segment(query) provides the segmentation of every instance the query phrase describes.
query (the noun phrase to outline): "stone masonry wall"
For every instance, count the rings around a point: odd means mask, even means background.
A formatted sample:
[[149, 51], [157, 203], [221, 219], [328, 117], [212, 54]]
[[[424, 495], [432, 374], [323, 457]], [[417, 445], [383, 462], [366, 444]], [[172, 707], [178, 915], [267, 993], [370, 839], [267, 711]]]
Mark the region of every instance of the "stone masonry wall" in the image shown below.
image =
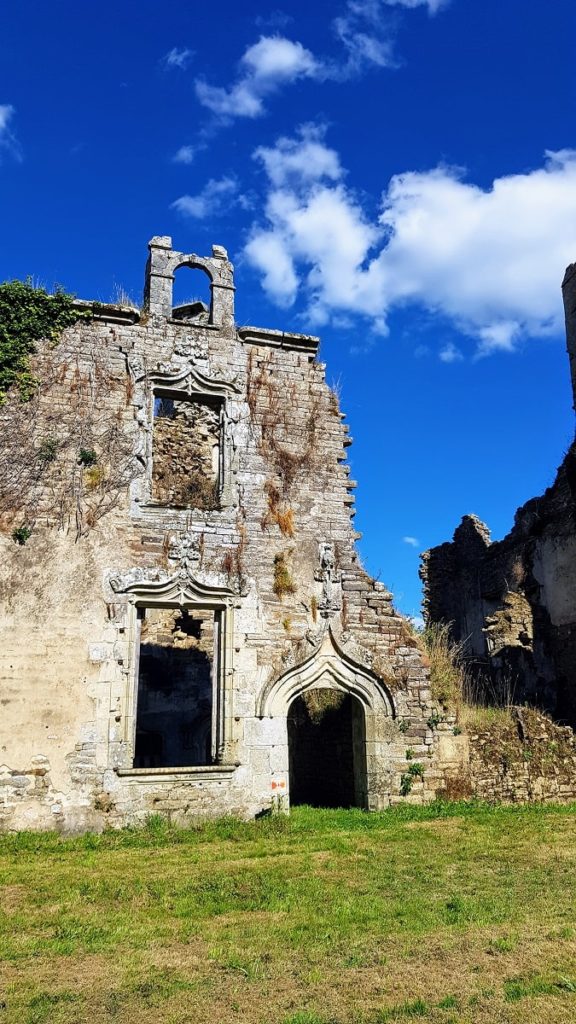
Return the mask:
[[153, 433], [152, 476], [152, 496], [158, 503], [183, 507], [218, 508], [218, 451], [220, 439], [220, 408], [205, 403], [158, 398], [156, 402]]

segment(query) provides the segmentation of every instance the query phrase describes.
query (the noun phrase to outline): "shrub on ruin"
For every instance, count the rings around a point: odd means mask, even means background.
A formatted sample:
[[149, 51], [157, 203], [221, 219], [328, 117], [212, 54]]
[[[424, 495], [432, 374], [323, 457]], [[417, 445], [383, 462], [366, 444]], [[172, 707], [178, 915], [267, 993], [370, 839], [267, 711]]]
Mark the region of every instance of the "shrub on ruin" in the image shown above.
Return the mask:
[[21, 525], [23, 526], [18, 527], [13, 530], [11, 535], [14, 542], [21, 546], [23, 546], [30, 537], [32, 533], [31, 529], [25, 525]]

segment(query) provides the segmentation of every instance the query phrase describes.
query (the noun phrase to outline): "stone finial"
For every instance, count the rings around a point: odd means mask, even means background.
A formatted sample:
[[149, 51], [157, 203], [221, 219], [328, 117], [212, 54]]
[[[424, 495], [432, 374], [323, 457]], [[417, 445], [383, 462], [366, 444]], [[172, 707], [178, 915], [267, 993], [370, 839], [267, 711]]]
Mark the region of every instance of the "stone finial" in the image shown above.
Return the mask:
[[228, 253], [226, 248], [222, 246], [214, 244], [212, 247], [212, 257], [214, 258], [226, 260], [228, 259]]

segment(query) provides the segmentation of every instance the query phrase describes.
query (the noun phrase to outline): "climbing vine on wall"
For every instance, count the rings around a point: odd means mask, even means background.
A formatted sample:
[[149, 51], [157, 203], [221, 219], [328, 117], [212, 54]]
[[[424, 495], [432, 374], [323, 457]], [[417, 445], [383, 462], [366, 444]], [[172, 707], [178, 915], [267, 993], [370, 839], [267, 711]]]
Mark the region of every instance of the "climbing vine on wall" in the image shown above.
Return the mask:
[[17, 388], [21, 400], [26, 401], [30, 399], [38, 382], [30, 368], [30, 357], [36, 352], [38, 343], [42, 340], [54, 343], [65, 328], [91, 315], [90, 311], [76, 307], [74, 297], [59, 288], [52, 295], [42, 288], [34, 287], [29, 278], [26, 282], [14, 280], [0, 284], [0, 404], [5, 400], [7, 392], [12, 388]]
[[105, 515], [118, 506], [131, 482], [144, 471], [138, 452], [135, 421], [131, 404], [132, 383], [124, 358], [103, 346], [96, 335], [92, 339], [84, 332], [82, 338], [68, 338], [58, 346], [42, 345], [32, 357], [29, 372], [36, 382], [26, 402], [20, 399], [18, 389], [11, 388], [0, 407], [0, 528], [19, 544], [26, 543], [38, 525], [72, 529], [80, 538]]
[[[270, 353], [258, 357], [253, 349], [249, 355], [247, 381], [247, 397], [252, 423], [260, 428], [260, 450], [273, 466], [280, 485], [276, 497], [272, 499], [278, 511], [280, 502], [287, 500], [296, 480], [303, 475], [310, 474], [317, 463], [316, 431], [319, 414], [318, 397], [307, 394], [304, 399], [294, 382], [283, 384], [278, 380]], [[290, 536], [293, 524], [290, 518], [284, 522], [283, 534]], [[268, 499], [271, 508], [271, 494], [269, 490]], [[271, 520], [278, 521], [274, 512]], [[268, 524], [265, 517], [264, 527]]]

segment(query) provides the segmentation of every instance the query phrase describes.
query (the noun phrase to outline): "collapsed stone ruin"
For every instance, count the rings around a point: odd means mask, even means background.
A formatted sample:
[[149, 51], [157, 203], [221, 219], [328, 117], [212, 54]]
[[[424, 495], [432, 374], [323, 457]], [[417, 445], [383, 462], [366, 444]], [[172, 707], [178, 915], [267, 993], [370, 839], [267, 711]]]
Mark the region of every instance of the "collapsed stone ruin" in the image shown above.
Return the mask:
[[[503, 540], [492, 543], [488, 527], [472, 514], [464, 516], [451, 541], [424, 553], [421, 574], [424, 584], [424, 609], [427, 622], [449, 622], [454, 640], [463, 645], [469, 673], [476, 678], [478, 688], [486, 687], [497, 696], [544, 709], [557, 719], [576, 727], [576, 442], [571, 444], [553, 483], [542, 496], [532, 499], [517, 511], [513, 528]], [[568, 352], [576, 408], [576, 264], [568, 266], [562, 287], [565, 310]]]
[[[315, 337], [235, 324], [233, 268], [224, 249], [215, 245], [209, 258], [175, 252], [168, 237], [155, 237], [149, 245], [143, 309], [115, 304], [76, 303], [85, 316], [63, 332], [56, 345], [40, 345], [33, 364], [38, 386], [28, 404], [12, 394], [0, 409], [0, 591], [2, 607], [0, 657], [0, 828], [80, 830], [136, 823], [157, 812], [179, 823], [227, 813], [247, 817], [288, 809], [291, 803], [381, 809], [393, 803], [430, 801], [468, 771], [474, 793], [474, 748], [432, 700], [426, 659], [386, 588], [363, 570], [355, 547], [354, 500], [346, 453], [351, 441], [336, 396], [326, 384]], [[210, 282], [210, 302], [172, 306], [173, 276], [190, 272]], [[570, 772], [538, 790], [520, 771], [522, 791], [551, 797], [576, 793]], [[490, 793], [506, 788], [493, 773]]]

